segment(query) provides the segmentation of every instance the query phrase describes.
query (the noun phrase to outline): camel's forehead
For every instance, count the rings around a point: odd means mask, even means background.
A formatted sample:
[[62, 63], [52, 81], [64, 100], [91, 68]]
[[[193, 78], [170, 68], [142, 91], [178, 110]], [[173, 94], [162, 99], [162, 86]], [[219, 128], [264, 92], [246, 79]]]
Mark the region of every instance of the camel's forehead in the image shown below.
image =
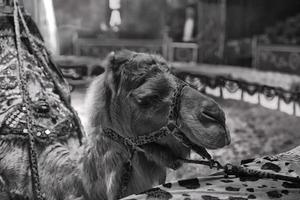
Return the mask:
[[146, 69], [145, 71], [141, 70], [140, 71], [136, 70], [126, 75], [121, 78], [122, 79], [121, 83], [124, 87], [125, 84], [129, 90], [132, 90], [138, 88], [143, 85], [146, 88], [157, 91], [157, 92], [161, 91], [161, 93], [168, 93], [169, 89], [171, 89], [174, 84], [175, 86], [175, 83], [172, 78], [170, 74], [167, 72], [163, 72], [159, 70], [153, 68], [152, 70]]
[[151, 80], [151, 82], [156, 82], [160, 83], [163, 82], [166, 84], [170, 81], [170, 77], [169, 68], [166, 62], [158, 57], [156, 56], [150, 55], [138, 54], [138, 55], [129, 60], [128, 61], [128, 62], [119, 69], [119, 73], [121, 76], [120, 78], [124, 80], [124, 82], [130, 84], [130, 83], [135, 85], [138, 84], [138, 85], [143, 83], [149, 80]]
[[161, 56], [143, 53], [135, 53], [128, 58], [128, 62], [123, 66], [124, 70], [128, 71], [130, 74], [130, 72], [134, 75], [136, 75], [136, 73], [144, 74], [149, 73], [158, 73], [162, 72], [169, 71], [169, 67], [167, 63]]
[[134, 56], [134, 60], [137, 62], [143, 62], [151, 64], [168, 65], [167, 64], [166, 60], [162, 57], [158, 55], [152, 54], [140, 53], [136, 53]]

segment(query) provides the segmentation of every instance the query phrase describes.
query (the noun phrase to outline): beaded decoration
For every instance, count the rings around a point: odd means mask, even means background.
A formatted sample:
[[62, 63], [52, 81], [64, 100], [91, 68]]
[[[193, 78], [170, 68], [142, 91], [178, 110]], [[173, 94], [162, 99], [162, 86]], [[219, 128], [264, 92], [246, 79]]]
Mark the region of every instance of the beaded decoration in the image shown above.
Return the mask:
[[41, 36], [35, 24], [29, 16], [24, 16], [18, 0], [11, 0], [7, 6], [10, 12], [0, 16], [0, 98], [0, 139], [5, 141], [10, 140], [25, 140], [28, 147], [29, 165], [33, 197], [34, 200], [45, 200], [45, 196], [42, 191], [40, 183], [38, 167], [38, 157], [36, 147], [36, 142], [49, 143], [55, 140], [66, 140], [70, 137], [78, 135], [80, 143], [83, 132], [79, 119], [76, 113], [70, 105], [70, 93], [68, 84], [65, 81], [61, 73], [52, 62], [44, 45], [38, 41]]
[[[76, 113], [70, 109], [69, 103], [64, 101], [63, 97], [58, 93], [56, 83], [65, 88], [69, 87], [62, 81], [58, 82], [56, 77], [52, 77], [44, 68], [35, 57], [35, 55], [29, 52], [29, 48], [21, 42], [22, 62], [26, 76], [26, 78], [30, 100], [30, 109], [32, 113], [34, 121], [33, 125], [35, 132], [34, 136], [37, 141], [50, 143], [49, 142], [57, 139], [64, 140], [70, 137], [76, 137], [76, 134], [82, 130], [78, 125]], [[26, 112], [22, 110], [24, 104], [19, 86], [17, 52], [15, 46], [13, 27], [8, 23], [8, 17], [0, 19], [4, 24], [7, 23], [7, 29], [0, 31], [0, 117], [0, 139], [23, 138], [26, 131], [26, 122], [25, 118]], [[42, 51], [46, 61], [50, 59], [47, 53], [44, 46], [37, 42], [36, 46], [41, 53]], [[35, 41], [41, 41], [40, 39], [31, 34]], [[22, 42], [26, 41], [25, 37], [22, 37]], [[51, 63], [46, 67], [51, 69]]]

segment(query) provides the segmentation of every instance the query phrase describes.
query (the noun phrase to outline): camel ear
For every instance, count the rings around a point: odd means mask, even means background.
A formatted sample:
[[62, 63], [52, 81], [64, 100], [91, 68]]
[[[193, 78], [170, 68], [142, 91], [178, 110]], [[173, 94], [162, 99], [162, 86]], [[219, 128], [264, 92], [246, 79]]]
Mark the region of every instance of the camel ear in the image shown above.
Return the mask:
[[123, 64], [131, 59], [133, 55], [133, 51], [123, 50], [122, 51], [116, 52], [112, 52], [107, 56], [106, 60], [107, 63], [105, 64], [106, 68], [106, 82], [107, 84], [111, 89], [113, 95], [117, 93], [119, 88], [120, 80], [120, 72], [119, 70], [122, 65]]
[[111, 71], [110, 70], [114, 72], [117, 71], [122, 64], [128, 61], [132, 58], [134, 52], [127, 50], [121, 50], [123, 51], [113, 52], [109, 53], [109, 54], [106, 59], [106, 64], [105, 62], [106, 69], [107, 71]]
[[113, 51], [109, 53], [106, 57], [103, 62], [103, 65], [105, 69], [105, 71], [109, 71], [107, 70], [111, 69], [115, 59], [115, 52]]

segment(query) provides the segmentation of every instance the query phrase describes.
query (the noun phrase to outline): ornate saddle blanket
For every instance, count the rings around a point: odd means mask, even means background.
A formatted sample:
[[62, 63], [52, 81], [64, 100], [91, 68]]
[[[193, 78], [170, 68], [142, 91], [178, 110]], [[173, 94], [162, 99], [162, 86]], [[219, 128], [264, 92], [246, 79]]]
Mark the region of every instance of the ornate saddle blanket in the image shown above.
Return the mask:
[[[22, 62], [26, 76], [27, 88], [30, 98], [29, 104], [33, 121], [32, 129], [36, 140], [42, 142], [50, 142], [53, 140], [64, 140], [70, 137], [77, 136], [77, 132], [81, 138], [82, 129], [77, 115], [70, 105], [69, 85], [64, 80], [60, 72], [53, 63], [43, 44], [42, 38], [35, 24], [30, 17], [25, 17], [26, 22], [30, 30], [30, 33], [39, 51], [47, 64], [46, 66], [37, 58], [31, 46], [28, 37], [24, 32], [24, 27], [20, 26], [21, 38], [21, 54]], [[1, 16], [0, 19], [0, 139], [12, 139], [17, 138], [24, 139], [28, 131], [26, 128], [26, 108], [22, 99], [21, 86], [18, 63], [14, 29], [13, 16]]]

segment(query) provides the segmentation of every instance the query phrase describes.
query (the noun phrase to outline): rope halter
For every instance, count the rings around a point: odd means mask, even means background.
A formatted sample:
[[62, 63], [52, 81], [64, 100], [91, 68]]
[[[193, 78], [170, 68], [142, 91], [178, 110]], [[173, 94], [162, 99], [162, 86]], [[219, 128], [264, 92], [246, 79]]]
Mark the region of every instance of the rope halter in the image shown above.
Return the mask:
[[112, 129], [110, 128], [104, 128], [103, 130], [104, 136], [105, 136], [118, 143], [130, 149], [130, 151], [134, 149], [139, 150], [140, 150], [140, 146], [158, 141], [165, 137], [166, 136], [176, 132], [174, 131], [179, 128], [178, 127], [178, 123], [177, 123], [179, 115], [180, 107], [180, 99], [182, 91], [184, 87], [189, 86], [184, 82], [176, 78], [176, 87], [171, 100], [171, 104], [168, 116], [168, 120], [167, 124], [162, 127], [158, 130], [145, 135], [134, 137], [124, 137], [119, 134]]

